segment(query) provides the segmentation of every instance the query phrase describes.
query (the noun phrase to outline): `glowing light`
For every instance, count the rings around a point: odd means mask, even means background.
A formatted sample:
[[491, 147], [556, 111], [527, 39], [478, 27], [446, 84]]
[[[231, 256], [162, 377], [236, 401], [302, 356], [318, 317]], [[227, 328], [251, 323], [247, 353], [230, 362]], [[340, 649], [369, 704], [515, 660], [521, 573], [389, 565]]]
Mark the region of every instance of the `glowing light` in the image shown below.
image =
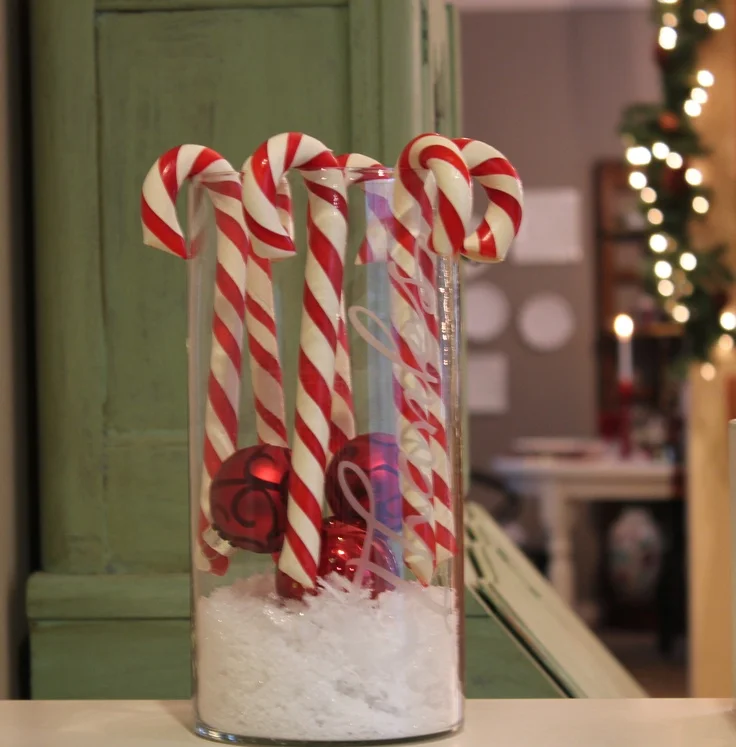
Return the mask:
[[662, 160], [666, 158], [670, 152], [669, 146], [662, 142], [655, 142], [652, 146], [651, 150], [654, 157], [658, 159]]
[[640, 192], [640, 197], [643, 202], [647, 204], [652, 204], [656, 201], [657, 197], [655, 190], [650, 187], [646, 187]]
[[654, 272], [657, 277], [661, 279], [666, 279], [671, 277], [673, 269], [670, 263], [664, 260], [660, 260], [655, 263], [654, 268]]
[[691, 95], [691, 99], [695, 102], [702, 105], [706, 103], [708, 99], [708, 94], [705, 89], [700, 87], [692, 88]]
[[736, 329], [736, 314], [730, 311], [723, 311], [720, 316], [720, 324], [723, 329], [730, 331]]
[[707, 23], [708, 17], [707, 12], [703, 9], [696, 9], [693, 14], [694, 20], [698, 23], [703, 24]]
[[725, 352], [730, 352], [734, 347], [734, 339], [728, 334], [724, 334], [719, 337], [718, 344], [719, 349]]
[[662, 296], [667, 297], [671, 296], [674, 293], [675, 287], [672, 281], [668, 279], [663, 279], [659, 281], [657, 287], [658, 291]]
[[683, 107], [686, 114], [691, 117], [697, 117], [701, 114], [702, 108], [700, 104], [696, 101], [691, 99], [686, 101]]
[[704, 69], [697, 72], [697, 81], [699, 85], [705, 87], [711, 87], [714, 83], [714, 75], [708, 70]]
[[691, 167], [686, 170], [685, 175], [685, 179], [687, 183], [693, 186], [698, 186], [702, 184], [703, 178], [702, 172], [697, 168]]
[[668, 239], [664, 234], [660, 233], [656, 233], [651, 235], [649, 241], [649, 245], [652, 250], [657, 253], [661, 253], [667, 250], [668, 244]]
[[642, 172], [637, 171], [633, 171], [629, 176], [629, 183], [631, 187], [635, 189], [640, 190], [647, 186], [647, 180], [646, 175]]
[[700, 214], [704, 214], [708, 211], [710, 206], [708, 201], [705, 197], [701, 196], [697, 196], [693, 198], [692, 205], [694, 211]]
[[623, 339], [627, 339], [632, 336], [634, 329], [634, 323], [631, 317], [625, 314], [620, 314], [615, 317], [613, 325], [614, 332], [616, 336]]
[[690, 317], [690, 313], [688, 308], [681, 304], [676, 304], [672, 310], [672, 316], [675, 321], [679, 323], [683, 323], [687, 322]]
[[650, 223], [654, 225], [658, 225], [662, 224], [664, 217], [662, 211], [656, 208], [650, 208], [647, 213], [647, 218]]
[[720, 30], [724, 28], [726, 24], [725, 16], [719, 12], [713, 12], [708, 13], [707, 18], [707, 22], [710, 27], [714, 30]]
[[716, 368], [712, 363], [706, 362], [701, 365], [700, 370], [701, 375], [704, 380], [709, 382], [714, 380], [716, 376]]
[[659, 46], [666, 50], [671, 50], [675, 48], [677, 43], [677, 32], [673, 27], [665, 26], [660, 28], [659, 35]]
[[684, 252], [680, 257], [679, 263], [682, 268], [687, 271], [692, 271], [697, 265], [697, 259], [695, 255], [689, 252]]
[[670, 12], [665, 12], [662, 16], [662, 23], [667, 26], [674, 27], [678, 26], [678, 18], [674, 13]]
[[626, 158], [630, 164], [637, 166], [650, 164], [651, 159], [651, 153], [645, 146], [635, 146], [627, 149], [626, 154]]
[[672, 169], [677, 169], [681, 168], [684, 162], [682, 156], [675, 152], [670, 152], [666, 158], [666, 164]]

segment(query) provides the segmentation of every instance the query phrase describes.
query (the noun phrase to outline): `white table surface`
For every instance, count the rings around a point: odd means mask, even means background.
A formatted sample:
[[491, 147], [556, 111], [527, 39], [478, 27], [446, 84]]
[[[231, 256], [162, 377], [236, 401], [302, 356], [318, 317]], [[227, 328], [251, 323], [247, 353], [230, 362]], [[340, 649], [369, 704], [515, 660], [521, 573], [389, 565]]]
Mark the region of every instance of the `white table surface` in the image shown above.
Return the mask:
[[[439, 747], [657, 747], [736, 747], [736, 714], [728, 700], [523, 700], [468, 700], [466, 727], [463, 732], [443, 740], [425, 743]], [[0, 746], [7, 747], [201, 747], [210, 743], [190, 733], [190, 706], [188, 702], [130, 701], [0, 701]]]

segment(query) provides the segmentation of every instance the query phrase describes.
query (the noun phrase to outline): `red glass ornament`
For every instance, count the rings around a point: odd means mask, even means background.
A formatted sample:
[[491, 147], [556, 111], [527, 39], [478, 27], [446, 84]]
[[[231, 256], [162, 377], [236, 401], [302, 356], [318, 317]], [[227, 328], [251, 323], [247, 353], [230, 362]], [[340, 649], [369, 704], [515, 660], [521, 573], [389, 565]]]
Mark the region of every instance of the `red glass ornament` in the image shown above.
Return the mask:
[[[325, 578], [334, 572], [353, 582], [367, 535], [365, 528], [354, 524], [349, 524], [332, 518], [325, 521], [321, 534], [321, 551], [318, 569], [318, 576]], [[399, 573], [397, 562], [387, 542], [379, 536], [373, 536], [368, 560], [398, 579]], [[276, 586], [278, 593], [284, 598], [301, 599], [305, 592], [316, 595], [319, 589], [307, 590], [281, 571], [277, 571]], [[369, 570], [364, 572], [361, 587], [370, 590], [372, 599], [384, 591], [393, 589], [394, 585], [388, 580]]]
[[664, 112], [658, 116], [658, 123], [661, 129], [666, 132], [673, 132], [677, 130], [681, 124], [678, 116], [672, 112]]
[[237, 451], [222, 464], [210, 488], [210, 504], [213, 526], [220, 536], [235, 547], [259, 553], [273, 553], [281, 550], [286, 523], [286, 509], [290, 468], [290, 452], [287, 448], [271, 445], [256, 445]]
[[[393, 531], [400, 531], [402, 524], [402, 504], [399, 480], [399, 451], [394, 437], [385, 433], [360, 434], [348, 442], [335, 454], [328, 468], [325, 487], [327, 501], [336, 519], [349, 523], [365, 524], [365, 520], [352, 505], [341, 485], [339, 477], [341, 464], [354, 464], [363, 472], [371, 487], [375, 501], [375, 519]], [[369, 499], [365, 484], [353, 469], [343, 467], [344, 477], [352, 497], [370, 514]]]

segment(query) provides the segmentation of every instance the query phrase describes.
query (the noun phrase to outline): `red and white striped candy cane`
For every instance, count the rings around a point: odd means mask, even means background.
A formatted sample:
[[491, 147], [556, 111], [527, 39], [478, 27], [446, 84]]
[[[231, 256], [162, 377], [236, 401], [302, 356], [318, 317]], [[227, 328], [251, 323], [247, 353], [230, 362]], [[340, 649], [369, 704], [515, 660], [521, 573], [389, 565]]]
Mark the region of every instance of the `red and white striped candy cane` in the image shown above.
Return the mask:
[[141, 209], [144, 242], [148, 245], [169, 252], [186, 259], [190, 257], [176, 213], [176, 200], [183, 182], [196, 177], [200, 179], [209, 192], [214, 208], [217, 231], [217, 260], [213, 323], [213, 334], [205, 416], [204, 451], [198, 529], [199, 566], [221, 576], [226, 572], [232, 547], [218, 537], [212, 528], [209, 507], [209, 493], [210, 483], [223, 461], [236, 450], [237, 440], [246, 273], [245, 263], [248, 246], [241, 203], [242, 193], [238, 175], [220, 154], [203, 146], [188, 144], [171, 149], [158, 159], [147, 175], [142, 188]]
[[466, 138], [461, 138], [453, 140], [460, 149], [473, 177], [482, 185], [489, 199], [489, 205], [479, 227], [465, 239], [463, 246], [463, 255], [475, 261], [482, 262], [502, 261], [505, 257], [510, 245], [518, 232], [522, 217], [523, 205], [523, 191], [521, 181], [514, 167], [498, 150], [483, 142]]
[[[438, 446], [430, 434], [435, 429], [436, 421], [443, 423], [444, 415], [437, 410], [438, 391], [441, 407], [441, 385], [437, 371], [433, 371], [434, 343], [430, 339], [435, 331], [427, 327], [430, 306], [427, 297], [433, 297], [435, 285], [434, 272], [420, 249], [422, 224], [431, 223], [428, 245], [431, 252], [450, 258], [460, 252], [470, 218], [472, 201], [469, 171], [457, 147], [450, 139], [428, 133], [412, 140], [402, 152], [397, 163], [393, 203], [395, 243], [389, 269], [391, 285], [391, 311], [392, 327], [401, 362], [394, 369], [400, 385], [397, 395], [397, 430], [403, 463], [401, 471], [406, 563], [423, 583], [430, 583], [436, 558], [436, 535], [446, 538], [446, 532], [454, 532], [451, 510], [441, 501], [436, 501], [433, 467]], [[429, 171], [434, 175], [437, 189], [437, 214], [432, 220], [431, 201], [421, 171]], [[448, 553], [453, 545], [446, 539]]]
[[347, 212], [346, 193], [342, 172], [333, 154], [317, 139], [298, 133], [285, 133], [271, 138], [258, 148], [246, 163], [243, 175], [243, 204], [254, 251], [267, 259], [280, 259], [295, 255], [295, 245], [281, 223], [276, 204], [277, 186], [290, 168], [301, 170], [308, 189], [310, 217], [299, 357], [295, 420], [285, 539], [279, 562], [279, 570], [307, 589], [315, 588], [320, 550], [320, 535], [324, 502], [324, 482], [328, 456], [338, 328], [347, 236]]
[[[339, 448], [356, 435], [356, 430], [348, 333], [346, 319], [344, 288], [341, 299], [336, 359], [336, 371], [332, 410], [332, 432], [330, 444], [330, 453], [335, 454]], [[345, 187], [355, 184], [361, 184], [366, 193], [367, 205], [372, 205], [371, 197], [379, 197], [385, 203], [389, 202], [370, 188], [371, 182], [378, 179], [385, 179], [388, 174], [375, 170], [383, 168], [379, 162], [362, 154], [353, 153], [336, 156], [337, 162], [344, 169], [366, 170], [363, 174], [357, 171], [349, 172]], [[366, 236], [360, 246], [357, 263], [361, 264], [361, 257], [367, 257], [369, 261], [373, 261], [375, 252], [386, 252], [386, 229], [367, 206], [366, 226]]]
[[[247, 260], [246, 303], [246, 325], [248, 333], [250, 366], [258, 439], [262, 443], [288, 447], [288, 440], [283, 383], [283, 374], [279, 351], [271, 264], [271, 260], [258, 255], [251, 246]], [[285, 177], [277, 187], [275, 203], [280, 222], [289, 237], [293, 240], [294, 231], [291, 194], [288, 181]], [[247, 160], [240, 171], [245, 171]]]

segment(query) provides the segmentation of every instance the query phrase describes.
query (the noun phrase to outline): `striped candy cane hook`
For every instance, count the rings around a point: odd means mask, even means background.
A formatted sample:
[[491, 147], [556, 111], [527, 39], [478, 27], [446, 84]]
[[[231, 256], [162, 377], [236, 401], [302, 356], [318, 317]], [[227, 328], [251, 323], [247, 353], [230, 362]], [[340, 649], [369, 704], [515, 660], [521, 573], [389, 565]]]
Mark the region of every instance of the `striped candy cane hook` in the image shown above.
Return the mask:
[[346, 191], [341, 170], [333, 154], [319, 140], [297, 133], [286, 133], [271, 138], [257, 149], [245, 164], [243, 176], [243, 203], [254, 252], [267, 259], [280, 259], [292, 256], [296, 251], [293, 241], [283, 226], [276, 207], [277, 186], [290, 168], [300, 169], [309, 193], [310, 220], [299, 357], [295, 423], [285, 539], [278, 570], [306, 589], [315, 588], [320, 550], [320, 534], [324, 504], [324, 481], [329, 451], [331, 412], [347, 230]]
[[489, 204], [481, 223], [475, 231], [464, 239], [462, 254], [468, 258], [480, 262], [494, 262], [503, 260], [520, 227], [523, 209], [523, 191], [521, 182], [516, 171], [509, 161], [498, 150], [483, 142], [466, 138], [454, 139], [467, 163], [472, 177], [476, 178], [483, 187], [489, 199]]
[[204, 461], [200, 491], [200, 512], [198, 524], [198, 566], [219, 575], [226, 573], [232, 548], [217, 536], [212, 527], [209, 506], [209, 488], [213, 478], [223, 461], [236, 450], [237, 440], [245, 286], [245, 262], [248, 246], [241, 203], [242, 193], [238, 175], [220, 154], [206, 147], [190, 144], [173, 148], [158, 159], [147, 175], [142, 188], [141, 211], [144, 243], [186, 259], [190, 256], [176, 212], [176, 200], [183, 183], [189, 179], [200, 178], [210, 194], [214, 209], [217, 232], [217, 263], [213, 323], [213, 335], [205, 414]]

